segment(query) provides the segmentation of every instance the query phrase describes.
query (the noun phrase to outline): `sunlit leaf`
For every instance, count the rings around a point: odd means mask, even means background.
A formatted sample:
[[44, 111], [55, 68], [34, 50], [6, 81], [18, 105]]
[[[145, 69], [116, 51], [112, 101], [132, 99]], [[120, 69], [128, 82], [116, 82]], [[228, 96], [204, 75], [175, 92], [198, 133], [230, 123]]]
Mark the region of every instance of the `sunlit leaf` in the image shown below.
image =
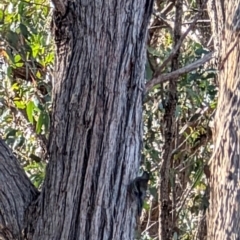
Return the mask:
[[18, 90], [19, 88], [19, 87], [18, 83], [14, 83], [11, 88], [13, 89], [11, 90]]
[[26, 106], [24, 102], [22, 101], [14, 101], [15, 106], [19, 109], [25, 109]]
[[17, 67], [21, 67], [25, 64], [21, 62], [22, 63], [16, 63], [15, 66]]
[[41, 112], [38, 118], [37, 124], [36, 127], [36, 131], [38, 135], [41, 131], [41, 129], [43, 125], [43, 116], [44, 118], [43, 114], [44, 116], [43, 112]]
[[4, 22], [3, 21], [3, 19], [4, 13], [2, 9], [0, 9], [0, 23]]
[[26, 110], [29, 122], [33, 124], [33, 114], [34, 106], [35, 106], [33, 102], [31, 100], [27, 105]]
[[14, 56], [14, 62], [16, 63], [20, 61], [21, 60], [21, 56], [18, 54]]

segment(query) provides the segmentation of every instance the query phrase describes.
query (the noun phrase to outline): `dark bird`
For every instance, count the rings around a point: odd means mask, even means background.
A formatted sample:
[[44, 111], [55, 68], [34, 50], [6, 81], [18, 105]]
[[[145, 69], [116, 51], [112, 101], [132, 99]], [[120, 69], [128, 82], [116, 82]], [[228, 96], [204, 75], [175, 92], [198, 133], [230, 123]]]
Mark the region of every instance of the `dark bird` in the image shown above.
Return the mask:
[[146, 193], [148, 186], [149, 177], [150, 177], [148, 172], [144, 171], [142, 175], [142, 176], [136, 178], [130, 183], [129, 187], [131, 194], [132, 198], [136, 200], [137, 202], [137, 206], [138, 216], [140, 216], [142, 211], [144, 201], [146, 194]]

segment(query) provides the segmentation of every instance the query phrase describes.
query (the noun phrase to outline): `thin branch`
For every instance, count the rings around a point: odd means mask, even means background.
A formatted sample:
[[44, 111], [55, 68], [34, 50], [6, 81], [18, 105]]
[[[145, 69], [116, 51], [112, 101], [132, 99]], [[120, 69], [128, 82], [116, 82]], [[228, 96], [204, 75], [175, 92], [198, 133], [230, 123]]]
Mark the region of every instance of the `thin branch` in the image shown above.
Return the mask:
[[175, 209], [177, 217], [178, 215], [179, 217], [180, 212], [185, 204], [185, 203], [187, 199], [194, 187], [197, 182], [203, 171], [202, 169], [197, 175], [196, 178], [190, 187], [184, 190], [184, 193], [183, 191], [180, 201], [179, 199], [180, 205], [178, 208], [179, 209]]
[[155, 77], [146, 83], [146, 92], [150, 91], [155, 85], [168, 81], [173, 79], [177, 79], [180, 76], [184, 74], [192, 71], [196, 69], [202, 65], [209, 61], [214, 57], [214, 53], [212, 52], [206, 55], [202, 58], [184, 67], [172, 72], [160, 75], [160, 76]]
[[[154, 78], [159, 76], [162, 72], [162, 71], [172, 59], [178, 51], [187, 35], [188, 35], [192, 28], [194, 27], [202, 13], [203, 12], [198, 12], [190, 25], [186, 31], [181, 37], [167, 58], [157, 70], [154, 74]], [[207, 0], [203, 3], [202, 7], [204, 7], [207, 2]]]
[[183, 42], [183, 41], [186, 37], [190, 31], [196, 23], [198, 18], [195, 18], [195, 20], [193, 22], [186, 31], [181, 37], [174, 48], [169, 55], [162, 64], [159, 68], [154, 75], [156, 76], [156, 77], [160, 75], [162, 71], [167, 65], [175, 55], [177, 53]]

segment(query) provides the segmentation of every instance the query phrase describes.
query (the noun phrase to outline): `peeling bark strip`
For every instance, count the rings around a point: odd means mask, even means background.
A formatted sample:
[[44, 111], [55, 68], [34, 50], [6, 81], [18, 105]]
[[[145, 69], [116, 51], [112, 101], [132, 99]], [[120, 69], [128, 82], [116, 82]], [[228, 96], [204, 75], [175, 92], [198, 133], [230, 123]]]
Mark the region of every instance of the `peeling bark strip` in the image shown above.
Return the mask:
[[210, 196], [210, 202], [208, 218], [208, 235], [207, 239], [215, 240], [240, 239], [240, 230], [239, 226], [240, 216], [240, 183], [240, 176], [239, 172], [240, 164], [240, 114], [239, 110], [240, 98], [240, 43], [239, 34], [232, 25], [233, 22], [236, 18], [236, 11], [239, 7], [240, 1], [212, 0], [209, 3], [209, 12], [212, 22], [214, 31], [215, 47], [219, 54], [218, 65], [220, 70], [218, 75], [219, 85], [219, 95], [218, 106], [215, 119], [214, 152], [211, 161]]
[[137, 206], [127, 197], [127, 186], [137, 173], [140, 161], [140, 151], [142, 147], [142, 103], [144, 80], [145, 58], [145, 45], [147, 26], [154, 0], [115, 0], [110, 1], [82, 1], [68, 2], [64, 15], [57, 11], [54, 15], [55, 35], [57, 51], [53, 97], [53, 110], [49, 148], [50, 162], [47, 169], [47, 175], [39, 201], [40, 215], [37, 221], [33, 238], [41, 240], [45, 239], [68, 240], [73, 239], [90, 240], [112, 239], [116, 240], [133, 239]]

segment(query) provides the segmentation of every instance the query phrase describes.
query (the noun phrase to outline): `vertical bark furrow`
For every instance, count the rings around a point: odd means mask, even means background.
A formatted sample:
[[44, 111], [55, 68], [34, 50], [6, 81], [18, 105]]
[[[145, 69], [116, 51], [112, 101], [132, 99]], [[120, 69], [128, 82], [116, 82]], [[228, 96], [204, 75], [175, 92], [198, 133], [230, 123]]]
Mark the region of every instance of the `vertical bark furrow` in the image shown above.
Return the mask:
[[11, 153], [4, 142], [0, 140], [0, 183], [1, 181], [0, 188], [0, 235], [5, 239], [22, 239], [22, 233], [26, 226], [25, 221], [28, 216], [26, 216], [26, 212], [31, 202], [35, 200], [38, 196], [38, 192], [27, 177], [25, 173], [21, 168], [17, 160]]
[[[57, 33], [66, 37], [67, 41], [62, 40], [63, 47], [57, 43], [58, 61], [53, 101], [53, 115], [50, 140], [50, 163], [48, 167], [47, 176], [43, 191], [46, 197], [41, 199], [46, 207], [38, 221], [34, 239], [132, 239], [135, 220], [132, 216], [135, 212], [130, 208], [131, 204], [127, 196], [127, 186], [139, 168], [142, 132], [141, 126], [142, 116], [142, 89], [144, 78], [145, 55], [144, 48], [147, 24], [150, 14], [150, 6], [145, 13], [144, 7], [146, 3], [144, 0], [138, 1], [133, 1], [118, 1], [106, 2], [92, 1], [87, 5], [83, 7], [77, 4], [76, 8], [81, 13], [78, 19], [74, 19], [75, 15], [70, 11]], [[43, 221], [45, 226], [45, 232], [41, 232]], [[67, 59], [62, 58], [67, 53]], [[75, 35], [79, 40], [74, 40]], [[148, 3], [152, 6], [152, 0]]]
[[[240, 162], [240, 150], [239, 146], [240, 132], [240, 114], [239, 110], [240, 98], [240, 77], [239, 64], [240, 54], [239, 33], [234, 32], [231, 26], [231, 21], [239, 1], [230, 2], [226, 1], [211, 1], [217, 10], [215, 14], [215, 21], [218, 21], [219, 26], [215, 35], [217, 41], [219, 41], [219, 45], [217, 49], [219, 53], [219, 61], [218, 66], [220, 66], [218, 77], [219, 81], [219, 92], [218, 107], [215, 118], [214, 153], [211, 160], [210, 202], [208, 218], [208, 239], [216, 239], [220, 240], [229, 239], [240, 239], [239, 224], [240, 215], [239, 212], [240, 204], [239, 200], [240, 184], [239, 186], [240, 178], [239, 170]], [[225, 21], [222, 12], [226, 15]]]

